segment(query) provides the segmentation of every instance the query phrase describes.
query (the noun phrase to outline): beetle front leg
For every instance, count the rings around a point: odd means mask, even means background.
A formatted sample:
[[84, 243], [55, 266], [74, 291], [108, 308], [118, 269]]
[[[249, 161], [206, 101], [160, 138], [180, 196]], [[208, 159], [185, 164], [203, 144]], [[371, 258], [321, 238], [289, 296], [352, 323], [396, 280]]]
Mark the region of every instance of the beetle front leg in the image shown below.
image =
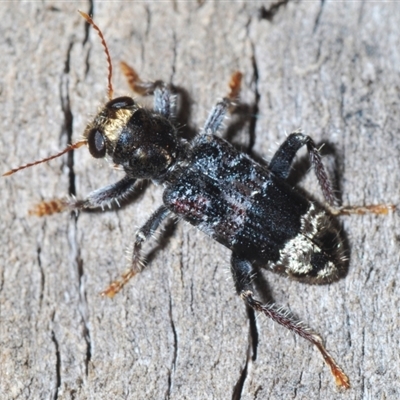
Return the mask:
[[154, 212], [146, 223], [140, 228], [136, 234], [133, 251], [131, 264], [130, 268], [125, 271], [120, 279], [111, 283], [110, 286], [101, 293], [102, 296], [106, 296], [110, 298], [114, 297], [133, 276], [140, 272], [143, 268], [143, 264], [141, 254], [143, 243], [148, 240], [151, 235], [153, 235], [156, 230], [163, 221], [170, 215], [170, 211], [165, 206], [161, 206]]
[[92, 192], [84, 199], [80, 200], [72, 197], [65, 199], [56, 199], [48, 201], [44, 201], [38, 204], [28, 212], [32, 215], [42, 216], [67, 211], [76, 211], [84, 209], [90, 209], [108, 206], [110, 207], [113, 202], [116, 202], [119, 206], [119, 200], [122, 200], [128, 196], [133, 191], [136, 180], [127, 176], [124, 177], [124, 178], [117, 182]]
[[248, 306], [255, 310], [263, 313], [274, 321], [297, 334], [310, 342], [316, 346], [322, 355], [325, 362], [330, 368], [335, 380], [336, 384], [341, 387], [346, 388], [350, 387], [349, 379], [332, 357], [327, 351], [320, 336], [292, 315], [287, 311], [273, 304], [263, 304], [254, 298], [252, 285], [253, 269], [249, 261], [232, 254], [231, 263], [231, 269], [233, 276], [237, 293], [245, 302]]
[[176, 117], [176, 95], [171, 93], [170, 87], [160, 80], [146, 82], [141, 80], [137, 72], [130, 66], [124, 62], [121, 62], [121, 68], [128, 81], [129, 85], [133, 91], [143, 96], [154, 95], [154, 110], [160, 114], [171, 120]]

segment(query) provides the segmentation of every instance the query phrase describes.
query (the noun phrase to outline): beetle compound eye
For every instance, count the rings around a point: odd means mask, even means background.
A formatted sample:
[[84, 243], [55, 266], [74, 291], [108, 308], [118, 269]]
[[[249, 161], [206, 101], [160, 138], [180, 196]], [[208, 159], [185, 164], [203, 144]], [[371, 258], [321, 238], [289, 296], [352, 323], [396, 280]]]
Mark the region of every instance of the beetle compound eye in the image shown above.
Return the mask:
[[127, 96], [122, 96], [124, 97], [119, 97], [112, 100], [107, 103], [106, 107], [109, 108], [116, 110], [121, 109], [128, 109], [133, 107], [135, 103], [134, 102], [132, 98]]
[[95, 129], [90, 132], [90, 133], [88, 137], [88, 142], [89, 150], [91, 154], [94, 158], [101, 158], [105, 156], [106, 150], [106, 146], [105, 139], [103, 133], [98, 130], [99, 129]]

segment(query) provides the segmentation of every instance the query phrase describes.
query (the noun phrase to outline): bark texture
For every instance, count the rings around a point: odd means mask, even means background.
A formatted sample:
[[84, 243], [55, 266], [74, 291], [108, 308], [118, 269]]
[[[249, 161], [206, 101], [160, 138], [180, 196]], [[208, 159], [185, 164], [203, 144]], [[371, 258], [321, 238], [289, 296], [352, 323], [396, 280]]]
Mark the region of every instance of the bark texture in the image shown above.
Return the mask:
[[[161, 202], [162, 188], [150, 185], [123, 209], [72, 216], [67, 213], [41, 219], [28, 216], [28, 210], [37, 202], [75, 192], [78, 198], [122, 176], [91, 156], [84, 148], [70, 155], [0, 180], [2, 211], [0, 222], [0, 399], [378, 399], [400, 397], [400, 356], [399, 213], [385, 216], [346, 217], [341, 220], [350, 251], [348, 276], [329, 286], [302, 285], [271, 274], [264, 274], [272, 300], [290, 309], [323, 337], [329, 350], [349, 376], [353, 387], [344, 394], [338, 391], [316, 348], [260, 315], [254, 322], [235, 293], [229, 274], [229, 252], [186, 224], [168, 225], [162, 240], [148, 247], [149, 267], [112, 300], [102, 299], [98, 294], [125, 269], [124, 251], [133, 241], [134, 232]], [[162, 79], [183, 89], [182, 105], [187, 121], [184, 134], [200, 128], [214, 102], [226, 94], [230, 74], [237, 69], [244, 73], [242, 97], [250, 121], [220, 134], [252, 150], [255, 156], [270, 159], [286, 134], [300, 127], [325, 147], [326, 161], [337, 178], [344, 204], [399, 203], [400, 146], [399, 116], [400, 46], [398, 4], [390, 3], [315, 1], [215, 2], [206, 0], [186, 2], [6, 2], [0, 5], [2, 70], [0, 78], [0, 166], [2, 171], [54, 153], [70, 140], [78, 140], [91, 116], [106, 99], [107, 66], [99, 39], [76, 12], [77, 8], [91, 13], [105, 35], [114, 63], [115, 95], [130, 94], [117, 65], [120, 59], [132, 64], [144, 79]], [[321, 199], [312, 170], [300, 184], [310, 193]]]

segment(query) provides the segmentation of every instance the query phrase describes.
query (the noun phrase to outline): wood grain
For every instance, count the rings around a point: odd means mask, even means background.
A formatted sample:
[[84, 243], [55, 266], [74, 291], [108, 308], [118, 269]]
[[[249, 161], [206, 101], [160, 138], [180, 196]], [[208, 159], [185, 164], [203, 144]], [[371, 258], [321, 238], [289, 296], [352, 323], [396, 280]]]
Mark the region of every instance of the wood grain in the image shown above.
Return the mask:
[[[73, 189], [79, 197], [122, 176], [93, 158], [83, 148], [70, 157], [64, 157], [0, 180], [2, 209], [0, 255], [0, 399], [289, 399], [368, 399], [400, 397], [400, 355], [399, 215], [342, 218], [341, 223], [351, 251], [347, 278], [329, 286], [310, 287], [270, 274], [265, 274], [273, 301], [290, 309], [320, 334], [335, 358], [350, 377], [352, 388], [344, 394], [338, 391], [316, 348], [259, 315], [251, 336], [246, 308], [235, 295], [229, 272], [229, 252], [186, 224], [170, 225], [155, 251], [150, 244], [150, 266], [111, 301], [97, 295], [125, 269], [124, 250], [132, 244], [134, 232], [161, 202], [162, 188], [150, 185], [127, 207], [102, 213], [61, 214], [42, 219], [28, 216], [28, 210], [38, 201], [63, 196]], [[130, 94], [117, 65], [120, 59], [134, 66], [144, 79], [163, 79], [185, 90], [182, 105], [187, 117], [186, 134], [200, 128], [214, 102], [225, 94], [230, 75], [235, 69], [244, 72], [242, 102], [247, 104], [251, 122], [227, 132], [230, 139], [245, 146], [252, 143], [255, 156], [269, 159], [288, 132], [301, 127], [319, 143], [327, 143], [326, 161], [336, 173], [344, 204], [399, 203], [400, 141], [399, 131], [400, 23], [397, 3], [344, 2], [210, 2], [92, 2], [86, 2], [10, 2], [1, 4], [0, 50], [2, 55], [0, 126], [1, 171], [50, 155], [63, 148], [69, 138], [78, 141], [88, 120], [106, 98], [106, 61], [97, 35], [87, 28], [75, 9], [91, 12], [106, 37], [114, 62], [115, 95]], [[320, 199], [312, 171], [301, 184]]]

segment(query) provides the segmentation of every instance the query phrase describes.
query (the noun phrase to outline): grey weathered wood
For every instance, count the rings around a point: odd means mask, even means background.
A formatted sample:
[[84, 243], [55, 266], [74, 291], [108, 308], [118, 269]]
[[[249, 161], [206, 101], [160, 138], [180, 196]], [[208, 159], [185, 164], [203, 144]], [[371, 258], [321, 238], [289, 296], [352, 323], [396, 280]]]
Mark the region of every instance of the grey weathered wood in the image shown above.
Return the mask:
[[[76, 220], [66, 213], [42, 219], [27, 216], [27, 210], [38, 201], [67, 194], [69, 185], [69, 169], [65, 157], [0, 180], [2, 206], [0, 280], [0, 399], [124, 399], [231, 399], [241, 377], [245, 377], [240, 394], [242, 399], [395, 398], [400, 397], [399, 229], [398, 214], [382, 217], [371, 216], [342, 218], [352, 255], [347, 278], [329, 286], [311, 287], [266, 274], [274, 301], [290, 309], [323, 336], [327, 346], [351, 379], [352, 389], [341, 395], [316, 349], [309, 344], [259, 315], [257, 319], [258, 340], [257, 359], [248, 359], [249, 323], [244, 306], [235, 295], [229, 275], [229, 252], [185, 224], [179, 224], [166, 245], [155, 253], [148, 268], [112, 301], [100, 299], [98, 293], [124, 270], [124, 248], [132, 243], [134, 231], [161, 202], [161, 188], [149, 187], [139, 199], [122, 210], [102, 213], [82, 213]], [[336, 152], [337, 167], [344, 203], [359, 204], [386, 202], [399, 203], [400, 140], [399, 136], [400, 22], [397, 3], [340, 2], [293, 2], [271, 9], [277, 12], [268, 20], [271, 3], [264, 2], [264, 14], [258, 2], [172, 2], [94, 3], [94, 18], [105, 34], [115, 65], [114, 84], [117, 95], [130, 93], [118, 69], [118, 60], [124, 59], [140, 71], [144, 79], [160, 78], [185, 88], [192, 98], [190, 126], [200, 127], [215, 100], [225, 94], [230, 73], [238, 69], [244, 72], [243, 100], [251, 105], [259, 95], [254, 148], [256, 154], [269, 159], [288, 131], [301, 127], [319, 143], [328, 142]], [[5, 3], [0, 6], [1, 97], [0, 170], [52, 154], [66, 145], [68, 109], [72, 116], [72, 137], [78, 140], [89, 118], [106, 97], [106, 68], [103, 51], [95, 33], [91, 31], [86, 41], [84, 23], [75, 9], [88, 10], [88, 3]], [[81, 196], [121, 176], [103, 163], [93, 160], [86, 150], [76, 151], [73, 166], [77, 194]], [[303, 186], [319, 194], [311, 172]], [[249, 139], [245, 130], [235, 139], [247, 143]], [[247, 375], [242, 374], [247, 362]]]

